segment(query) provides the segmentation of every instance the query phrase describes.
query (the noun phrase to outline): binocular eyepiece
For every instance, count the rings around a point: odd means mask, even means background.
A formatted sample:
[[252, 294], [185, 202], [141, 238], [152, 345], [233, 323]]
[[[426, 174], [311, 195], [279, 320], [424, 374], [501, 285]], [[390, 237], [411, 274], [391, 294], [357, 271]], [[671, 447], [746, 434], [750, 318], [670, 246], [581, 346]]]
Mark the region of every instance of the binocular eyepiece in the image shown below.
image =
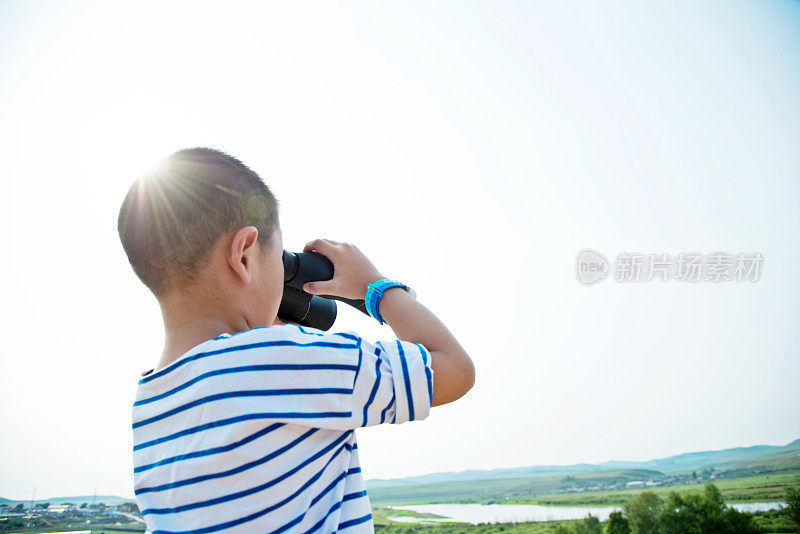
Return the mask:
[[278, 313], [278, 317], [283, 320], [326, 331], [333, 325], [337, 315], [337, 307], [334, 299], [347, 303], [365, 314], [369, 315], [365, 305], [364, 299], [350, 299], [329, 295], [311, 295], [303, 290], [304, 283], [315, 281], [324, 281], [332, 279], [334, 274], [334, 268], [330, 260], [320, 253], [313, 251], [295, 253], [283, 250], [284, 276], [284, 290]]

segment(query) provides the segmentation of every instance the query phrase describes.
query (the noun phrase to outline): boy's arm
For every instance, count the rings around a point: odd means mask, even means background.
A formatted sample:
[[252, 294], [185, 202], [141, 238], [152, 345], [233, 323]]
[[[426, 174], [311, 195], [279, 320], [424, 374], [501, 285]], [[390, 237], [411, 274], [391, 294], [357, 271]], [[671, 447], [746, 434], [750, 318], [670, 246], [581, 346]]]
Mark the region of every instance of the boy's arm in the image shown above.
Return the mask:
[[[475, 370], [471, 359], [442, 322], [429, 310], [400, 287], [385, 290], [379, 305], [379, 312], [400, 340], [422, 344], [431, 354], [431, 366], [434, 372], [433, 406], [449, 403], [463, 396], [474, 384]], [[304, 286], [304, 290], [311, 294], [339, 296], [352, 299], [363, 299], [366, 294], [367, 284], [385, 278], [355, 245], [322, 239], [317, 239], [306, 244], [304, 251], [315, 250], [327, 257], [334, 264], [334, 277], [329, 281], [310, 282]]]
[[379, 304], [379, 313], [393, 330], [398, 339], [423, 344], [431, 354], [431, 366], [435, 375], [432, 406], [442, 405], [456, 400], [464, 395], [473, 386], [475, 379], [475, 368], [469, 356], [441, 321], [428, 309], [400, 287], [386, 289]]

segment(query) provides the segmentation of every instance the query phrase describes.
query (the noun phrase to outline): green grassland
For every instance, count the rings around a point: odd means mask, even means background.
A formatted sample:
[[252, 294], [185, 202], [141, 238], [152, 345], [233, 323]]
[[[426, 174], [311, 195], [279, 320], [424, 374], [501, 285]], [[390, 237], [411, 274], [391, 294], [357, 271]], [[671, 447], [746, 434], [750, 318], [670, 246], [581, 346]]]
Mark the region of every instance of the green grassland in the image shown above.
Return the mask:
[[[381, 488], [370, 491], [370, 500], [374, 505], [403, 504], [464, 503], [490, 503], [560, 505], [622, 505], [643, 490], [590, 491], [578, 493], [554, 493], [555, 489], [566, 484], [563, 476], [542, 476], [529, 479], [509, 479], [454, 482], [430, 485]], [[787, 472], [724, 478], [714, 481], [727, 502], [765, 501], [782, 499], [787, 487], [800, 485], [800, 469]], [[628, 481], [646, 478], [636, 471], [621, 471], [586, 473], [572, 475], [577, 482], [589, 484], [605, 481]], [[663, 497], [671, 490], [693, 492], [702, 492], [702, 483], [649, 488]]]
[[[367, 483], [371, 502], [377, 505], [401, 504], [466, 503], [488, 503], [566, 505], [622, 505], [642, 489], [624, 489], [626, 482], [664, 479], [664, 473], [656, 470], [628, 468], [624, 469], [604, 469], [577, 472], [573, 470], [529, 474], [526, 478], [515, 473], [513, 477], [499, 475], [492, 479], [452, 480], [433, 483], [387, 485], [384, 481], [375, 488]], [[725, 451], [719, 454], [724, 470], [713, 481], [721, 491], [727, 502], [739, 502], [769, 500], [781, 500], [788, 486], [800, 486], [800, 439], [787, 446], [760, 456], [731, 461], [732, 453]], [[663, 496], [671, 490], [691, 492], [701, 491], [703, 479], [697, 484], [682, 481], [680, 485], [667, 485], [648, 488]], [[594, 486], [607, 486], [590, 491], [566, 492], [573, 487], [589, 488]], [[619, 487], [610, 490], [611, 484]], [[668, 467], [673, 463], [664, 461]]]
[[369, 489], [370, 501], [377, 504], [426, 504], [464, 502], [478, 503], [491, 501], [498, 502], [530, 502], [535, 496], [551, 494], [555, 491], [575, 484], [590, 485], [604, 483], [622, 483], [649, 478], [662, 474], [656, 471], [635, 469], [618, 469], [579, 473], [534, 475], [527, 478], [502, 478], [490, 480], [455, 481], [432, 484], [407, 485]]
[[[740, 502], [782, 500], [788, 487], [800, 485], [800, 470], [795, 472], [752, 476], [715, 480], [714, 484], [718, 487], [727, 503]], [[598, 505], [621, 506], [642, 491], [641, 489], [604, 492], [605, 491], [538, 496], [529, 498], [521, 498], [510, 501], [516, 504], [573, 505]], [[648, 488], [663, 498], [670, 491], [676, 491], [690, 493], [700, 493], [703, 489], [703, 484], [695, 484]]]
[[373, 507], [373, 521], [376, 532], [391, 534], [419, 534], [423, 533], [444, 534], [479, 534], [502, 533], [525, 534], [550, 534], [554, 533], [558, 525], [566, 525], [574, 521], [531, 522], [521, 523], [489, 524], [472, 525], [464, 523], [446, 522], [427, 523], [421, 524], [393, 522], [387, 519], [388, 516], [439, 517], [432, 514], [420, 513], [404, 510], [397, 510], [378, 507]]

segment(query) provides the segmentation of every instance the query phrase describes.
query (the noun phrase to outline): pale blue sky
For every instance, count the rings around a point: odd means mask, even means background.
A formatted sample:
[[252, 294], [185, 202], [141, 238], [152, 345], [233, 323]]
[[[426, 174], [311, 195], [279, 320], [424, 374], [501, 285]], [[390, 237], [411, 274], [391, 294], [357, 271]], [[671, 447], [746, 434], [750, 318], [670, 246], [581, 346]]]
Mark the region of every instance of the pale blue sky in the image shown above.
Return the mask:
[[[5, 341], [0, 362], [0, 497], [27, 499], [35, 486], [40, 497], [97, 492], [132, 496], [130, 411], [138, 375], [158, 362], [163, 335], [158, 307], [131, 271], [116, 235], [116, 214], [126, 189], [139, 172], [177, 148], [200, 145], [222, 148], [256, 169], [281, 201], [285, 247], [295, 251], [317, 236], [356, 243], [388, 277], [408, 281], [468, 350], [477, 365], [477, 385], [462, 401], [435, 409], [426, 421], [361, 430], [359, 438], [366, 478], [404, 476], [440, 471], [655, 458], [688, 451], [758, 444], [783, 444], [800, 437], [800, 340], [798, 334], [800, 283], [800, 2], [532, 2], [146, 3], [34, 3], [0, 2], [0, 175], [3, 181], [0, 333]], [[574, 277], [575, 256], [586, 247], [603, 253], [760, 252], [765, 259], [758, 283], [618, 283], [611, 280], [586, 288]], [[391, 329], [342, 306], [335, 330], [356, 330], [372, 340], [391, 339]]]

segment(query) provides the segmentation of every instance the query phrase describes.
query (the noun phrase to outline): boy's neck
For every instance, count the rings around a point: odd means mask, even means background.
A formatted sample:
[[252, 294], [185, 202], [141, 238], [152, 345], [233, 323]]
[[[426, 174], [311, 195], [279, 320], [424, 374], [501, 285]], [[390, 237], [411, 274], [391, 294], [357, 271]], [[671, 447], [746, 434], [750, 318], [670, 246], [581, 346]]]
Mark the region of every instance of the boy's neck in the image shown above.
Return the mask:
[[234, 334], [251, 328], [244, 315], [227, 310], [221, 306], [218, 297], [214, 303], [207, 303], [196, 296], [172, 296], [163, 298], [159, 302], [162, 313], [165, 331], [165, 340], [164, 349], [156, 369], [162, 369], [180, 357], [192, 348], [223, 333], [229, 333]]

